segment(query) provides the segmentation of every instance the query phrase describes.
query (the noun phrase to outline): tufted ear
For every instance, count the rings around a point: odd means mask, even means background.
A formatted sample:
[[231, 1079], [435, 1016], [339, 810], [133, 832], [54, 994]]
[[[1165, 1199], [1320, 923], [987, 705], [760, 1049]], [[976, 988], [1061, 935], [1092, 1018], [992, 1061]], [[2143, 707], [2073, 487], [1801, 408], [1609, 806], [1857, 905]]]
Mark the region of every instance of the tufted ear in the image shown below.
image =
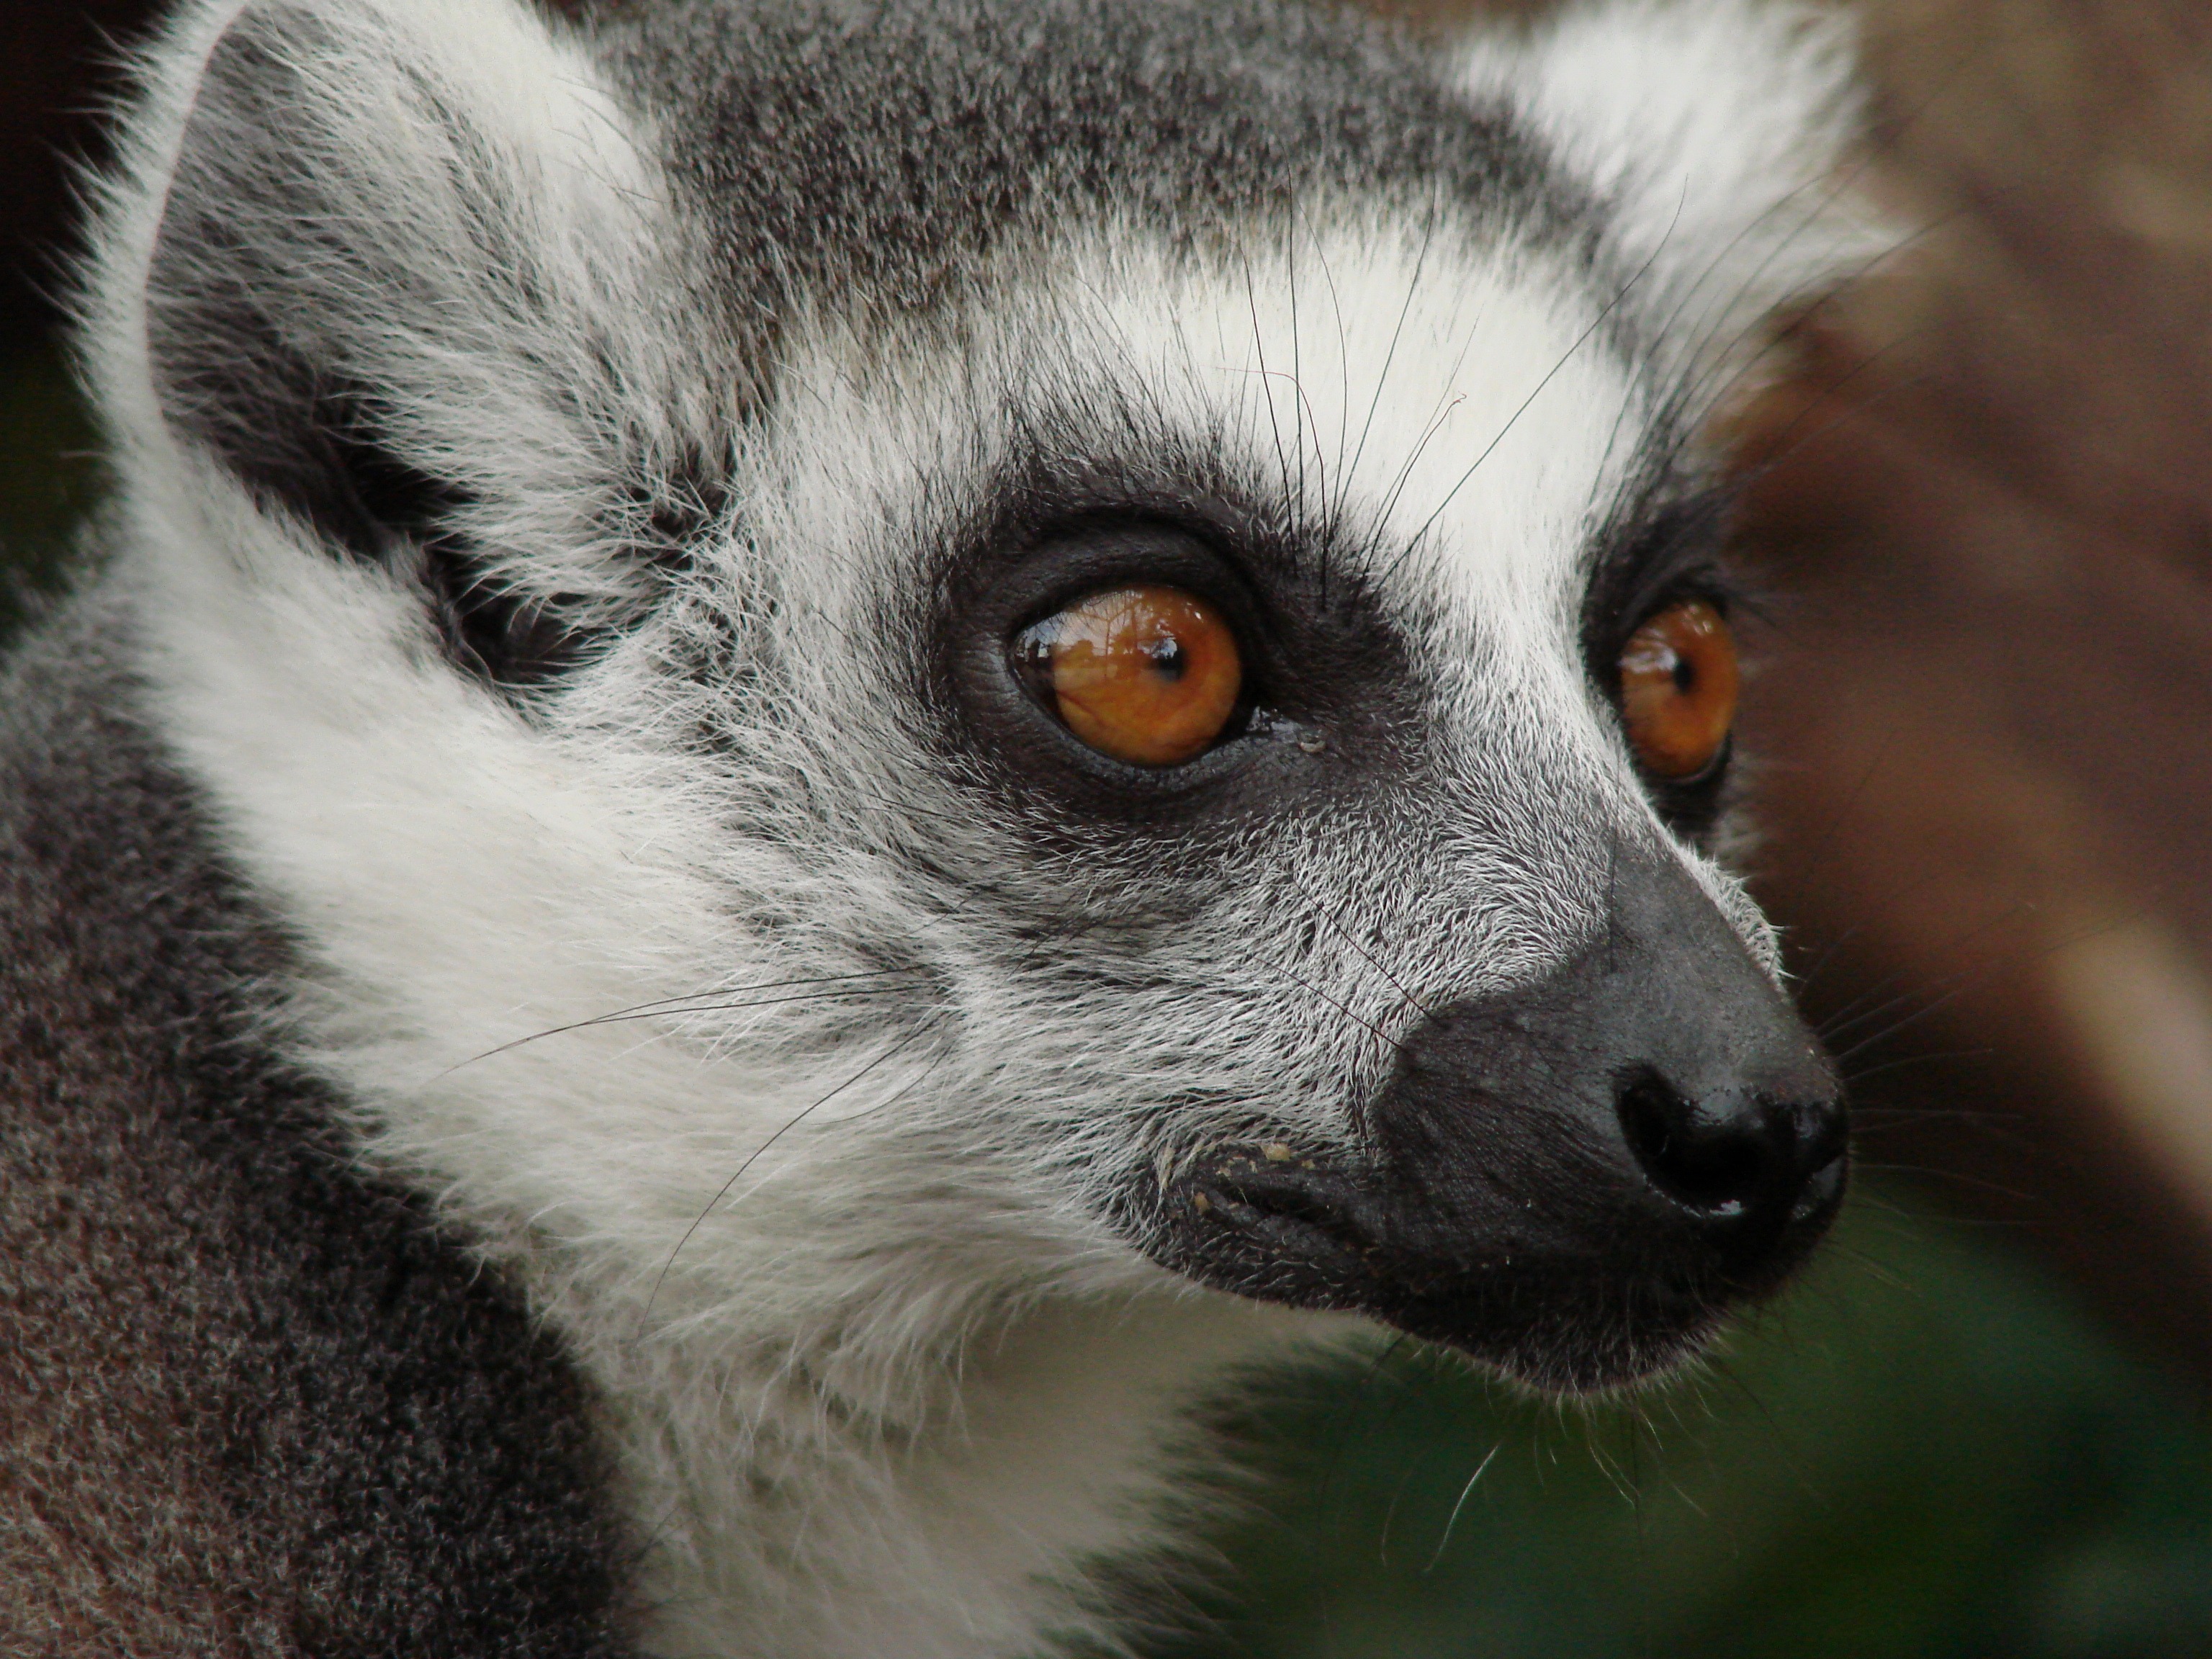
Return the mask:
[[188, 15], [152, 56], [140, 149], [112, 195], [106, 245], [97, 256], [94, 356], [101, 373], [135, 376], [157, 441], [173, 441], [334, 556], [377, 563], [422, 585], [458, 658], [500, 683], [525, 684], [557, 668], [600, 623], [638, 604], [671, 540], [665, 496], [697, 483], [698, 461], [683, 441], [668, 342], [684, 336], [653, 315], [676, 288], [660, 268], [659, 185], [626, 115], [600, 88], [588, 58], [512, 0], [234, 0]]
[[1862, 112], [1850, 25], [1839, 9], [1821, 11], [1786, 0], [1600, 0], [1573, 6], [1520, 40], [1490, 38], [1464, 46], [1459, 65], [1468, 91], [1515, 106], [1572, 170], [1594, 185], [1613, 210], [1615, 261], [1638, 277], [1633, 310], [1654, 325], [1663, 361], [1692, 386], [1716, 380], [1716, 369], [1753, 342], [1761, 320], [1782, 308], [1813, 301], [1862, 272], [1893, 244], [1851, 188], [1848, 152], [1860, 136]]

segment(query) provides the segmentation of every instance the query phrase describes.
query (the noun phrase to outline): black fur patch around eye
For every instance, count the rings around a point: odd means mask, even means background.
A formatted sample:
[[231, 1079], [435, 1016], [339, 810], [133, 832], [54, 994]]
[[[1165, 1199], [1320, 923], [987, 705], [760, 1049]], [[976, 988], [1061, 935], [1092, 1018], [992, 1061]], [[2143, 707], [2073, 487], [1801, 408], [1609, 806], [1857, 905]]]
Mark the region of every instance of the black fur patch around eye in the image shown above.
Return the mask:
[[[1048, 856], [1108, 860], [1139, 843], [1188, 855], [1212, 848], [1233, 857], [1243, 835], [1312, 810], [1378, 811], [1420, 768], [1420, 711], [1403, 638], [1350, 555], [1357, 526], [1287, 516], [1267, 479], [1248, 477], [1210, 447], [1135, 428], [1110, 434], [1086, 428], [1078, 412], [1036, 413], [1037, 445], [991, 476], [973, 520], [940, 525], [916, 539], [936, 550], [937, 582], [915, 645], [927, 670], [925, 728], [932, 745], [994, 792]], [[1024, 626], [1089, 591], [1151, 582], [1188, 591], [1214, 606], [1237, 635], [1244, 699], [1220, 743], [1180, 765], [1144, 768], [1113, 759], [1071, 738], [1015, 669], [1009, 647]]]
[[[1631, 635], [1645, 620], [1668, 604], [1688, 599], [1704, 599], [1728, 616], [1740, 597], [1720, 558], [1734, 508], [1733, 493], [1720, 485], [1672, 495], [1656, 481], [1631, 498], [1614, 532], [1603, 544], [1585, 597], [1582, 639], [1587, 671], [1600, 696], [1618, 709], [1620, 700], [1619, 659]], [[1730, 748], [1724, 747], [1717, 762], [1699, 777], [1684, 781], [1646, 777], [1645, 785], [1662, 817], [1678, 834], [1700, 842], [1712, 833], [1728, 803]]]
[[1735, 594], [1719, 559], [1734, 503], [1724, 489], [1711, 489], [1670, 499], [1644, 499], [1621, 515], [1620, 527], [1608, 538], [1591, 577], [1583, 607], [1583, 644], [1590, 673], [1611, 696], [1615, 660], [1632, 631], [1663, 602], [1693, 596], [1715, 601], [1725, 613]]

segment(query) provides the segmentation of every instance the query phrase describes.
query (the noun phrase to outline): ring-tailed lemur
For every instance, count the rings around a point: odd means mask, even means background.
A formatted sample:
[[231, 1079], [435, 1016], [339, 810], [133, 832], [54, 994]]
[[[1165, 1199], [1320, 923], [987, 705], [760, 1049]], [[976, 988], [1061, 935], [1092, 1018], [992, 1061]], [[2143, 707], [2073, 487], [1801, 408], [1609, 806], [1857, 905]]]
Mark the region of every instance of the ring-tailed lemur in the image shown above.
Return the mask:
[[1194, 1407], [1269, 1356], [1395, 1326], [1547, 1389], [1599, 1390], [1668, 1365], [1802, 1257], [1839, 1199], [1844, 1123], [1831, 1072], [1785, 1004], [1766, 927], [1711, 859], [1735, 685], [1703, 419], [1745, 381], [1759, 319], [1833, 282], [1868, 243], [1831, 182], [1852, 107], [1833, 22], [1735, 0], [1629, 1], [1514, 38], [1434, 49], [1367, 21], [1249, 0], [671, 0], [556, 24], [512, 0], [202, 0], [149, 52], [88, 268], [84, 359], [116, 455], [104, 573], [20, 651], [0, 694], [0, 1645], [9, 1654], [1007, 1656], [1116, 1639], [1119, 1588], [1159, 1583], [1218, 1462]]

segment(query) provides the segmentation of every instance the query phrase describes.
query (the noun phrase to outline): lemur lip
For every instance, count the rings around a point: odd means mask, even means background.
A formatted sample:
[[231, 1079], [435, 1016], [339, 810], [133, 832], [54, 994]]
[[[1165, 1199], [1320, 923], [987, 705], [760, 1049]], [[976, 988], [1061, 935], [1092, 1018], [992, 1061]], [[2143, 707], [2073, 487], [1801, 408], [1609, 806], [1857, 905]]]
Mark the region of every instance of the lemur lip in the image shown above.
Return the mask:
[[1469, 1229], [1438, 1209], [1432, 1194], [1384, 1170], [1258, 1146], [1217, 1150], [1163, 1187], [1146, 1247], [1162, 1264], [1216, 1290], [1303, 1309], [1364, 1314], [1416, 1336], [1449, 1346], [1548, 1392], [1581, 1393], [1631, 1383], [1691, 1358], [1731, 1309], [1779, 1284], [1823, 1234], [1842, 1195], [1840, 1179], [1818, 1207], [1747, 1239], [1746, 1251], [1715, 1247], [1708, 1228], [1689, 1220], [1676, 1227], [1639, 1206], [1617, 1228], [1562, 1237], [1556, 1214]]

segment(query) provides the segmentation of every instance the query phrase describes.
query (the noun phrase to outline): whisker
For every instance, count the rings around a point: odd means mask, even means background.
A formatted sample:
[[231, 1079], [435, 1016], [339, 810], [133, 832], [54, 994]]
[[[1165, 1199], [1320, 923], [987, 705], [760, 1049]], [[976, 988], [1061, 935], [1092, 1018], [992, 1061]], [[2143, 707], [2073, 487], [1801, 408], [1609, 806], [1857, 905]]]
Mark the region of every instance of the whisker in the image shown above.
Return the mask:
[[1411, 1006], [1425, 1016], [1434, 1018], [1433, 1012], [1414, 995], [1353, 937], [1339, 921], [1292, 878], [1286, 878], [1288, 884], [1305, 903], [1310, 914], [1328, 925]]
[[[1373, 516], [1377, 537], [1382, 534], [1412, 477], [1419, 461], [1458, 408], [1468, 400], [1465, 394], [1452, 395], [1450, 387], [1456, 382], [1456, 364], [1454, 375], [1440, 392], [1431, 418], [1398, 471]], [[1462, 364], [1468, 348], [1463, 346], [1460, 361]], [[1471, 330], [1468, 339], [1470, 345], [1475, 331]], [[1480, 320], [1478, 317], [1474, 329], [1479, 330]]]
[[[1298, 417], [1293, 440], [1297, 462], [1297, 513], [1302, 516], [1306, 510], [1307, 493], [1304, 433], [1309, 413], [1302, 381], [1302, 336], [1298, 307], [1296, 224], [1296, 206], [1293, 199], [1284, 239], [1288, 266], [1287, 275], [1292, 353], [1291, 383], [1298, 398], [1294, 411]], [[1319, 428], [1317, 422], [1314, 428], [1318, 444]]]
[[1283, 492], [1286, 498], [1291, 495], [1291, 469], [1285, 453], [1272, 391], [1266, 384], [1268, 373], [1261, 325], [1257, 309], [1256, 293], [1249, 254], [1240, 254], [1249, 313], [1255, 354], [1257, 359], [1269, 418]]
[[[1939, 1011], [1987, 980], [1991, 974], [2016, 960], [2010, 954], [1998, 953], [1972, 971], [1954, 977], [1948, 990], [1926, 1006], [1862, 1040], [1833, 1056], [1839, 1068], [1855, 1055]], [[2050, 942], [2027, 959], [2040, 960], [2073, 945], [2113, 931], [2139, 919], [2142, 911], [2133, 911]], [[1904, 998], [1895, 999], [1884, 1006], [1893, 1006]], [[2024, 902], [2017, 908], [2033, 909]]]
[[1317, 224], [1309, 216], [1309, 234], [1328, 289], [1339, 337], [1340, 396], [1336, 462], [1337, 483], [1333, 495], [1325, 481], [1323, 486], [1324, 507], [1320, 551], [1320, 601], [1326, 611], [1330, 544], [1338, 530], [1348, 495], [1349, 483], [1343, 475], [1350, 407], [1350, 348], [1339, 294]]
[[[1824, 1018], [1817, 1032], [1826, 1042], [1910, 1001], [1913, 996], [1952, 985], [1966, 986], [1978, 975], [1985, 975], [2008, 959], [2002, 950], [1957, 972], [1936, 977], [1920, 987], [1876, 1002], [1888, 988], [1910, 977], [1916, 971], [1909, 966], [1898, 968], [1881, 976], [1859, 994]], [[1940, 948], [1946, 954], [1960, 951], [1966, 945], [2022, 916], [2035, 912], [2037, 905], [2021, 898], [1989, 919], [1954, 935]]]
[[2051, 1202], [2047, 1195], [2033, 1194], [2008, 1188], [1994, 1181], [1962, 1171], [1930, 1165], [1863, 1163], [1857, 1167], [1869, 1173], [1900, 1175], [1947, 1182], [2001, 1196], [2030, 1207], [2045, 1207]]
[[1838, 1067], [1844, 1066], [1853, 1057], [1906, 1030], [1940, 1012], [1957, 1000], [1973, 987], [1974, 978], [1961, 981], [1921, 1008], [1877, 1030], [1837, 1054], [1834, 1058]]
[[1492, 1465], [1504, 1443], [1502, 1437], [1484, 1457], [1464, 1485], [1449, 1516], [1442, 1534], [1429, 1560], [1421, 1571], [1421, 1577], [1430, 1576], [1441, 1560], [1465, 1505], [1480, 1480]]
[[1516, 427], [1520, 418], [1591, 337], [1595, 336], [1656, 261], [1660, 250], [1656, 248], [1651, 256], [1626, 280], [1553, 366], [1538, 382], [1498, 433], [1441, 500], [1435, 509], [1408, 539], [1405, 548], [1384, 574], [1385, 580], [1395, 573], [1479, 469]]
[[[818, 986], [916, 975], [926, 971], [919, 968], [871, 970], [844, 975], [793, 979], [658, 1000], [538, 1031], [499, 1045], [447, 1068], [428, 1081], [436, 1083], [464, 1067], [547, 1038], [602, 1025], [658, 1017], [675, 1017], [695, 1012], [728, 1012], [748, 1007], [813, 1000], [805, 997], [770, 999], [764, 1002], [711, 1003], [708, 999], [806, 986]], [[903, 985], [885, 989], [905, 990]], [[678, 1004], [704, 1005], [682, 1007]]]
[[1403, 1052], [1403, 1044], [1386, 1033], [1382, 1029], [1356, 1012], [1345, 1004], [1282, 964], [1273, 963], [1275, 969], [1368, 1030], [1393, 1048]]
[[[2000, 1051], [1991, 1046], [1952, 1050], [1909, 1056], [1886, 1062], [1844, 1077], [1847, 1087], [1856, 1089], [1875, 1077], [1911, 1066], [1965, 1059], [1986, 1058], [1996, 1054]], [[1980, 1114], [1968, 1110], [1948, 1115], [1963, 1119], [1976, 1119]], [[1932, 1112], [1927, 1114], [1910, 1114], [1917, 1121], [1936, 1115]], [[1854, 1114], [1863, 1120], [1864, 1114]]]
[[[1876, 1006], [1869, 1006], [1915, 970], [1907, 967], [1895, 969], [1878, 978], [1858, 994], [1825, 1017], [1817, 1033], [1826, 1041], [1909, 1000], [1913, 992], [1890, 998]], [[2028, 900], [2018, 900], [2000, 913], [1953, 936], [1939, 950], [1947, 955], [1962, 951], [1968, 945], [2035, 908]], [[1953, 975], [1937, 979], [1935, 987], [1948, 983]]]
[[1825, 1248], [1851, 1263], [1880, 1285], [1918, 1299], [1923, 1294], [1918, 1286], [1869, 1252], [1846, 1241], [1831, 1241]]
[[704, 1207], [679, 1239], [655, 1280], [641, 1319], [648, 1322], [659, 1294], [681, 1252], [754, 1163], [808, 1116], [909, 1047], [922, 1036], [938, 1029], [941, 1022], [931, 1022], [919, 1027], [784, 1122], [744, 1159]]
[[[1917, 105], [1888, 125], [1881, 143], [1869, 145], [1858, 161], [1838, 174], [1827, 193], [1808, 210], [1797, 227], [1782, 240], [1722, 307], [1692, 356], [1703, 358], [1710, 349], [1713, 335], [1754, 283], [1793, 242], [1819, 222], [1826, 210], [1847, 194], [1888, 153], [1901, 148], [1905, 137], [1924, 119], [1935, 105], [1951, 92], [1978, 55], [1969, 50]], [[1864, 261], [1844, 279], [1853, 282], [1923, 236], [1953, 216], [1939, 215]], [[1770, 213], [1795, 199], [1814, 181], [1808, 180], [1755, 219], [1747, 230], [1764, 222]], [[1718, 262], [1711, 262], [1691, 292], [1701, 287]], [[1706, 404], [1707, 412], [1718, 403], [1717, 395]], [[1763, 325], [1764, 319], [1750, 326]]]

